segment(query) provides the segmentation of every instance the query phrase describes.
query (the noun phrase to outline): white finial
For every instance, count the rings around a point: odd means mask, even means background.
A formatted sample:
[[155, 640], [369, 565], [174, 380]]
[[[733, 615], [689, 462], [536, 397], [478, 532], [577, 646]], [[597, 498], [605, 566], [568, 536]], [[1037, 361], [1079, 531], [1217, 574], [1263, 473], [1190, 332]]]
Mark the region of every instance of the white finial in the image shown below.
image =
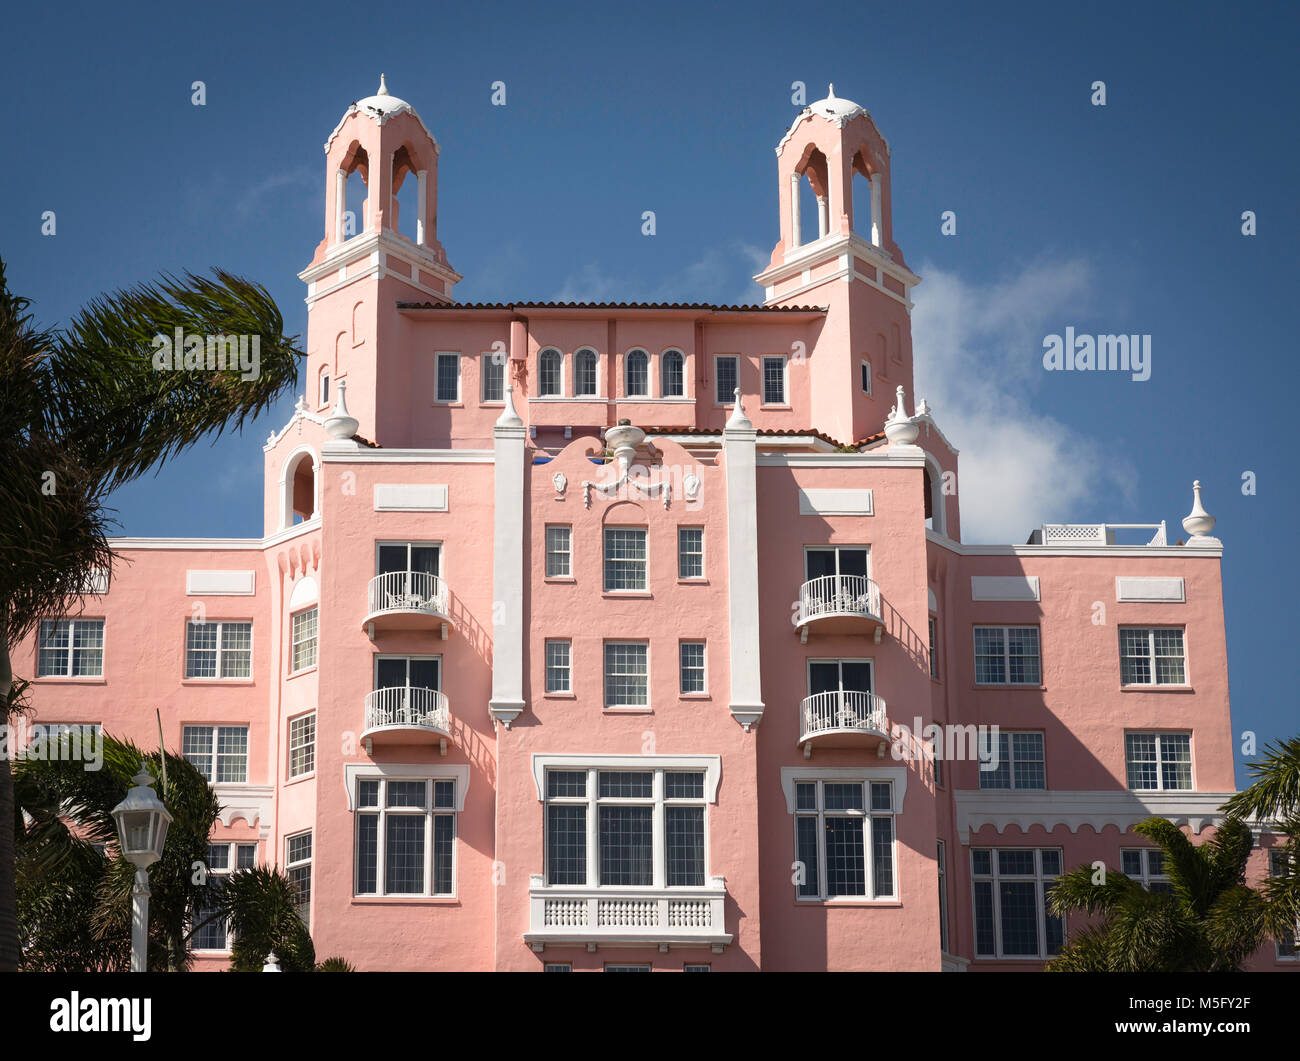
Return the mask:
[[278, 973], [282, 972], [278, 957], [273, 950], [267, 953], [264, 965], [262, 969], [262, 973]]
[[891, 444], [911, 446], [916, 441], [920, 430], [919, 425], [914, 419], [907, 416], [905, 409], [905, 398], [904, 389], [900, 384], [896, 389], [896, 404], [892, 407], [885, 421], [885, 434]]
[[382, 72], [379, 88], [376, 95], [381, 96], [385, 96], [390, 95], [386, 86], [385, 76]]
[[1215, 525], [1216, 519], [1205, 510], [1202, 503], [1200, 481], [1196, 480], [1193, 485], [1194, 495], [1194, 503], [1191, 511], [1187, 517], [1182, 520], [1183, 529], [1191, 536], [1192, 541], [1209, 536]]
[[734, 406], [733, 411], [726, 424], [726, 428], [737, 429], [748, 429], [753, 427], [752, 423], [747, 417], [743, 408], [741, 390], [737, 387], [734, 391]]
[[346, 380], [338, 380], [337, 385], [337, 398], [330, 415], [324, 422], [324, 427], [326, 431], [332, 438], [342, 440], [349, 440], [355, 435], [359, 425], [359, 421], [350, 415], [346, 405]]
[[833, 83], [829, 83], [828, 95], [828, 99], [835, 99], [834, 87]]
[[505, 407], [496, 422], [496, 426], [522, 426], [522, 420], [515, 407], [513, 399], [513, 385], [506, 385], [504, 395]]

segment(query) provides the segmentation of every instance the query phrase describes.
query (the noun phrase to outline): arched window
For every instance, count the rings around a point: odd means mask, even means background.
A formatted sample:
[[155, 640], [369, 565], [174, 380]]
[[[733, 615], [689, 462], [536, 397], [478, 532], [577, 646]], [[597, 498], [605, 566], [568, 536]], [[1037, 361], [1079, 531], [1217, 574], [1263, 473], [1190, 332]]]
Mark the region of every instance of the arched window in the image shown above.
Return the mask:
[[941, 534], [947, 534], [945, 506], [943, 491], [943, 472], [933, 458], [927, 456], [926, 465], [923, 469], [924, 513], [927, 528]]
[[551, 396], [561, 396], [563, 392], [563, 355], [557, 349], [547, 349], [542, 351], [539, 357], [539, 395], [544, 397]]
[[637, 349], [629, 352], [625, 359], [625, 396], [632, 397], [649, 397], [649, 392], [648, 380], [649, 376], [649, 357], [645, 351]]
[[319, 406], [323, 408], [327, 407], [330, 401], [330, 385], [331, 381], [328, 367], [321, 369], [319, 384]]
[[286, 528], [313, 518], [316, 513], [316, 457], [308, 448], [301, 448], [290, 455], [282, 467], [281, 490], [281, 529]]
[[596, 396], [598, 392], [598, 383], [597, 370], [598, 361], [597, 354], [591, 349], [581, 349], [575, 354], [574, 375], [574, 390], [575, 396]]
[[661, 397], [684, 397], [684, 357], [679, 351], [670, 350], [662, 354], [661, 363], [662, 382]]

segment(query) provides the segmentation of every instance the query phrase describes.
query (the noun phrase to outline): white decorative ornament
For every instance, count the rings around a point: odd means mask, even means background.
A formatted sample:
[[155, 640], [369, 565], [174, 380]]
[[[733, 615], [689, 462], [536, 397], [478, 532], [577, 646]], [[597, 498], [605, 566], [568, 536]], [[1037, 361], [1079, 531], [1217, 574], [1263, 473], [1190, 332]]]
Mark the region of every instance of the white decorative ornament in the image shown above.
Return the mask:
[[560, 496], [564, 495], [567, 487], [567, 477], [561, 472], [556, 472], [552, 479], [557, 495]]
[[337, 397], [330, 415], [324, 422], [325, 431], [334, 439], [343, 440], [351, 440], [359, 427], [359, 421], [351, 416], [346, 405], [346, 380], [339, 380], [337, 386]]
[[635, 488], [648, 497], [659, 493], [666, 509], [669, 504], [671, 489], [667, 480], [663, 479], [657, 483], [641, 482], [642, 476], [630, 477], [631, 461], [635, 458], [637, 448], [645, 439], [645, 431], [631, 425], [629, 420], [621, 419], [615, 427], [608, 428], [605, 433], [605, 443], [614, 451], [619, 473], [616, 479], [602, 483], [582, 481], [584, 506], [590, 508], [592, 489], [598, 490], [607, 497], [617, 492], [621, 487]]
[[692, 472], [688, 472], [684, 478], [683, 483], [686, 499], [689, 501], [697, 500], [701, 484], [700, 478]]
[[1194, 493], [1194, 502], [1191, 512], [1182, 521], [1183, 528], [1191, 537], [1189, 544], [1199, 539], [1204, 539], [1208, 537], [1216, 524], [1216, 519], [1205, 510], [1202, 503], [1200, 481], [1196, 480], [1193, 485]]
[[884, 429], [887, 438], [892, 445], [913, 445], [919, 435], [920, 425], [914, 418], [908, 417], [905, 410], [904, 389], [900, 384], [896, 391], [896, 404], [892, 407], [886, 419]]

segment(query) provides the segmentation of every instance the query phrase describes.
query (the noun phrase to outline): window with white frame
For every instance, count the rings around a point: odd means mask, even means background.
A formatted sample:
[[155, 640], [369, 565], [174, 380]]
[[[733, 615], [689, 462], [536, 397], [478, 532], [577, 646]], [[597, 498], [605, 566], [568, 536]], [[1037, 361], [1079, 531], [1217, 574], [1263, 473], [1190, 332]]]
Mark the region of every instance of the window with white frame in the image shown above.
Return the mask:
[[680, 691], [682, 695], [701, 694], [706, 693], [706, 643], [702, 641], [681, 641], [679, 645], [680, 671]]
[[457, 403], [460, 399], [460, 354], [451, 352], [441, 352], [436, 355], [436, 363], [435, 400], [440, 403]]
[[313, 837], [309, 830], [286, 838], [286, 852], [285, 873], [295, 892], [295, 909], [304, 924], [309, 924], [310, 916]]
[[574, 395], [580, 397], [594, 397], [598, 395], [598, 357], [595, 351], [585, 348], [577, 351], [574, 360]]
[[247, 679], [251, 677], [251, 646], [252, 622], [208, 621], [191, 620], [187, 623], [185, 675], [187, 679]]
[[703, 771], [686, 769], [612, 770], [594, 768], [548, 769], [545, 776], [546, 851], [545, 860], [547, 885], [631, 887], [703, 887], [706, 877], [705, 830], [705, 779]]
[[661, 357], [661, 397], [684, 397], [684, 358], [681, 352], [674, 350], [668, 350]]
[[948, 891], [946, 859], [946, 846], [944, 840], [937, 840], [937, 870], [938, 876], [941, 953], [950, 953], [949, 938]]
[[606, 592], [647, 589], [647, 530], [642, 528], [607, 527], [604, 531], [604, 588]]
[[1047, 913], [1046, 901], [1062, 868], [1062, 855], [1060, 849], [1001, 849], [973, 848], [971, 858], [976, 958], [1046, 958], [1060, 953], [1065, 935], [1064, 918]]
[[786, 359], [784, 355], [764, 356], [762, 360], [763, 382], [763, 405], [786, 405]]
[[1126, 767], [1129, 790], [1190, 790], [1192, 786], [1192, 774], [1190, 750], [1190, 733], [1132, 732], [1125, 734]]
[[194, 906], [191, 916], [191, 924], [194, 928], [190, 946], [197, 951], [229, 952], [233, 934], [226, 919], [213, 916], [224, 894], [225, 883], [232, 870], [244, 870], [256, 867], [257, 843], [210, 843], [207, 849], [205, 890], [203, 899]]
[[710, 963], [685, 963], [683, 967], [683, 971], [689, 973], [707, 973], [712, 971]]
[[650, 963], [607, 963], [604, 967], [605, 973], [650, 973], [652, 970]]
[[547, 962], [544, 966], [544, 971], [548, 973], [568, 973], [572, 972], [572, 967], [571, 963], [563, 963]]
[[566, 639], [549, 640], [545, 641], [545, 692], [565, 694], [572, 692], [571, 669], [571, 642]]
[[824, 901], [842, 898], [881, 899], [897, 897], [895, 874], [895, 830], [892, 781], [846, 780], [795, 780], [795, 834], [797, 863], [796, 894], [799, 899]]
[[1020, 684], [1037, 685], [1041, 683], [1041, 664], [1038, 626], [975, 626], [974, 633], [976, 684]]
[[328, 371], [322, 371], [320, 376], [319, 397], [319, 406], [323, 408], [328, 405], [330, 398], [330, 376]]
[[863, 360], [860, 364], [860, 384], [862, 392], [868, 395], [872, 394], [871, 373], [871, 366], [869, 361]]
[[538, 363], [539, 370], [538, 377], [538, 395], [544, 397], [557, 397], [563, 395], [563, 355], [560, 351], [553, 348], [547, 348], [540, 353]]
[[937, 617], [932, 615], [928, 618], [929, 658], [929, 673], [931, 678], [937, 679], [939, 675], [939, 668], [937, 650]]
[[182, 731], [182, 755], [200, 771], [209, 783], [247, 783], [247, 776], [249, 727], [245, 725], [186, 725]]
[[[1292, 932], [1286, 937], [1275, 941], [1277, 959], [1283, 961], [1300, 961], [1300, 918], [1298, 918]], [[1288, 854], [1286, 848], [1274, 848], [1269, 850], [1269, 866], [1270, 876], [1275, 878], [1288, 876], [1295, 872], [1297, 867], [1288, 863]]]
[[[402, 541], [398, 542], [378, 542], [376, 549], [376, 575], [400, 573], [437, 576], [440, 572], [441, 547], [438, 543]], [[405, 592], [420, 595], [429, 592], [429, 583], [420, 577], [399, 583], [397, 588]]]
[[678, 527], [678, 562], [679, 570], [678, 577], [682, 579], [700, 579], [704, 578], [703, 540], [704, 532], [702, 527]]
[[649, 397], [649, 355], [643, 350], [635, 349], [628, 352], [624, 359], [624, 392], [626, 397]]
[[506, 355], [494, 353], [480, 355], [481, 401], [485, 403], [495, 403], [504, 402], [505, 365]]
[[1162, 850], [1150, 848], [1121, 849], [1121, 870], [1127, 876], [1137, 881], [1149, 891], [1170, 893], [1174, 890], [1167, 873], [1165, 855]]
[[1121, 679], [1123, 685], [1186, 685], [1183, 629], [1168, 627], [1119, 627]]
[[545, 529], [545, 574], [547, 578], [571, 578], [571, 527], [567, 525], [547, 525]]
[[38, 677], [103, 677], [104, 619], [77, 619], [72, 620], [45, 620], [40, 623], [38, 642]]
[[738, 387], [738, 357], [734, 355], [723, 355], [715, 357], [715, 378], [716, 386], [715, 395], [717, 404], [728, 406], [734, 405], [735, 399], [735, 391]]
[[1039, 732], [1016, 732], [998, 731], [996, 742], [988, 739], [991, 734], [981, 737], [979, 751], [980, 756], [979, 789], [1045, 789], [1044, 734]]
[[456, 804], [454, 779], [361, 777], [356, 780], [355, 893], [359, 896], [437, 896], [454, 894]]
[[289, 720], [289, 778], [304, 776], [313, 772], [315, 763], [316, 715], [312, 712]]
[[296, 672], [315, 666], [317, 662], [318, 616], [318, 609], [314, 606], [293, 615], [291, 621], [291, 672]]
[[606, 707], [648, 707], [648, 644], [643, 642], [608, 641], [604, 645], [604, 683]]

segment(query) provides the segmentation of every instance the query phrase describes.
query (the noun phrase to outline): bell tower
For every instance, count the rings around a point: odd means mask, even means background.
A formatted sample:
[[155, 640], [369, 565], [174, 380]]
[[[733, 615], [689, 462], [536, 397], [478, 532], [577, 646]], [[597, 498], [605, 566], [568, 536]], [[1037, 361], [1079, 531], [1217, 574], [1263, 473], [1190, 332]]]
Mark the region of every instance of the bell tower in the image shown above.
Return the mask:
[[853, 442], [881, 430], [898, 384], [912, 394], [912, 354], [910, 328], [910, 289], [921, 280], [907, 266], [893, 235], [891, 209], [890, 148], [866, 110], [855, 102], [836, 97], [832, 84], [827, 97], [803, 108], [777, 146], [780, 235], [767, 268], [754, 279], [766, 288], [765, 306], [822, 306], [828, 310], [826, 321], [809, 359], [815, 426], [843, 442]]
[[306, 408], [317, 411], [330, 407], [338, 380], [348, 380], [348, 402], [363, 437], [378, 441], [384, 424], [402, 423], [406, 419], [401, 357], [378, 357], [379, 349], [392, 349], [401, 327], [396, 306], [400, 302], [453, 302], [452, 289], [462, 277], [450, 266], [437, 234], [437, 199], [438, 143], [410, 104], [389, 93], [383, 74], [376, 94], [352, 103], [324, 144], [326, 159], [324, 235], [306, 269], [298, 275], [306, 284], [309, 315]]

